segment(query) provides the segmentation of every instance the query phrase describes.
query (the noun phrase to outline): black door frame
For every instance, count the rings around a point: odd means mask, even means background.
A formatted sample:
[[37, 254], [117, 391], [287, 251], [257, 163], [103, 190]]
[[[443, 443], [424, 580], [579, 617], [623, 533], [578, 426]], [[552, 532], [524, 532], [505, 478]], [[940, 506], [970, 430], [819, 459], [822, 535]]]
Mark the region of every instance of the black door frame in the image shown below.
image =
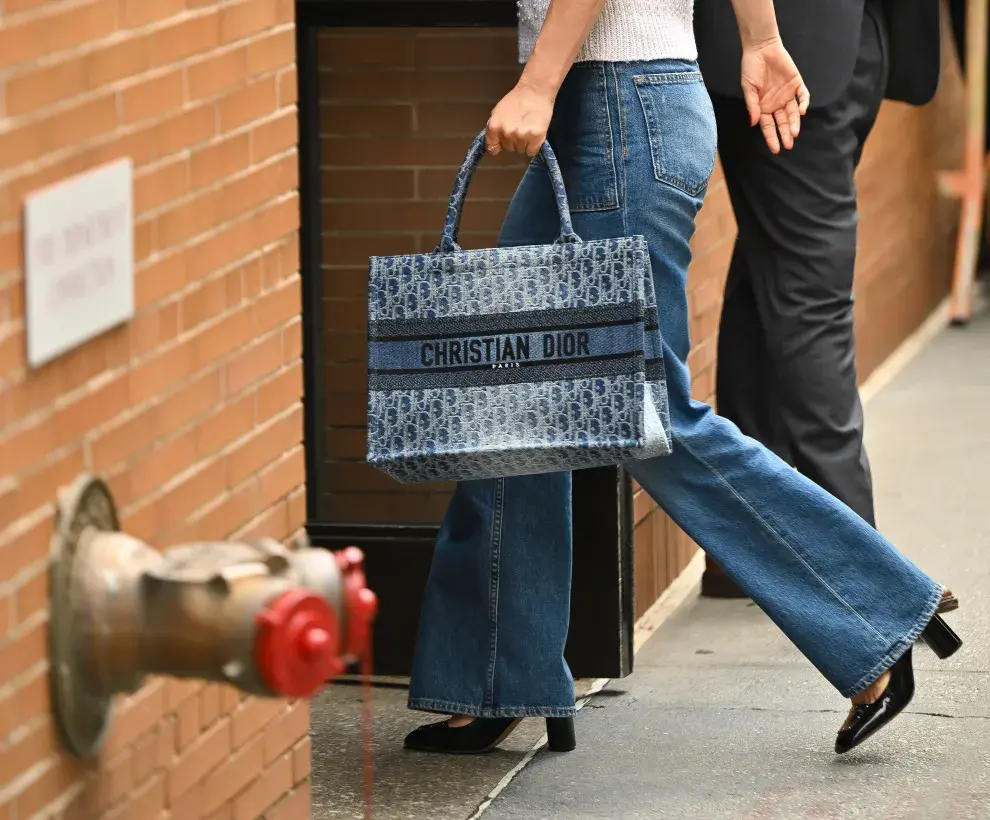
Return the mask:
[[[312, 545], [336, 549], [355, 543], [365, 549], [369, 582], [380, 597], [379, 632], [398, 636], [396, 642], [376, 641], [375, 668], [380, 675], [407, 675], [421, 591], [426, 582], [437, 528], [421, 526], [335, 524], [318, 518], [324, 479], [323, 459], [326, 445], [323, 416], [326, 399], [322, 373], [324, 353], [322, 247], [319, 76], [317, 37], [319, 29], [335, 27], [434, 27], [445, 26], [516, 27], [516, 0], [296, 0], [300, 207], [300, 257], [303, 297], [304, 431], [307, 491], [307, 531]], [[566, 656], [575, 677], [624, 677], [632, 671], [634, 610], [632, 482], [625, 471], [608, 468], [574, 473], [574, 562], [571, 620]], [[597, 504], [580, 503], [579, 499], [596, 499]], [[602, 515], [602, 510], [615, 510], [615, 515]]]

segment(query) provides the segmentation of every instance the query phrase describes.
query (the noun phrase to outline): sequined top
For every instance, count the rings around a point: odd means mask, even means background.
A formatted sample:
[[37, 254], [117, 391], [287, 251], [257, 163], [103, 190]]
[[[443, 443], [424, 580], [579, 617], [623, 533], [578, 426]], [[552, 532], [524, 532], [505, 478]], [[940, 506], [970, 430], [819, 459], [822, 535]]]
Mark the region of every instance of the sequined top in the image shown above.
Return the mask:
[[[579, 55], [577, 61], [648, 61], [668, 58], [694, 60], [697, 56], [693, 27], [693, 0], [608, 0]], [[550, 0], [518, 0], [519, 36], [519, 51], [520, 63], [528, 60], [549, 8]]]

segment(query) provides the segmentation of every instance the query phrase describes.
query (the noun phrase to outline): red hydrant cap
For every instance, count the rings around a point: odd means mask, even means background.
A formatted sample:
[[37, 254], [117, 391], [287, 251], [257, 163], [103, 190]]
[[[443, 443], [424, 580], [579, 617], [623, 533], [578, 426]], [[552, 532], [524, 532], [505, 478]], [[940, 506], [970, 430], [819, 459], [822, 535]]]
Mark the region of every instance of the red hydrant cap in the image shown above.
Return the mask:
[[322, 597], [309, 590], [300, 588], [287, 591], [274, 600], [256, 616], [257, 630], [255, 649], [255, 658], [259, 676], [272, 693], [279, 696], [299, 698], [311, 696], [321, 689], [325, 682], [343, 671], [344, 665], [339, 656], [339, 630], [337, 617], [330, 605]]
[[378, 603], [376, 594], [366, 586], [366, 577], [364, 571], [364, 554], [358, 547], [350, 546], [336, 553], [337, 562], [342, 574], [346, 613], [346, 630], [345, 645], [342, 649], [345, 656], [352, 658], [362, 657], [371, 650], [370, 641], [371, 625], [377, 613]]

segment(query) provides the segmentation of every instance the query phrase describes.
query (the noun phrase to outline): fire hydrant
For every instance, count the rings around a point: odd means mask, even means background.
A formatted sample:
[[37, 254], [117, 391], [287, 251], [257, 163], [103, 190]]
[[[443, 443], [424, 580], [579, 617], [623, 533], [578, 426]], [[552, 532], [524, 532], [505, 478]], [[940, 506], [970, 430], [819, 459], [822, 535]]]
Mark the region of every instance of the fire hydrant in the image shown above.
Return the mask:
[[366, 651], [378, 599], [365, 585], [362, 551], [353, 546], [336, 553], [299, 543], [292, 551], [270, 538], [250, 543], [219, 542], [178, 545], [161, 552], [120, 531], [116, 508], [106, 483], [84, 475], [60, 495], [53, 542], [50, 639], [53, 709], [65, 743], [76, 756], [90, 756], [100, 749], [110, 722], [113, 695], [139, 690], [148, 674], [224, 682], [257, 696], [309, 698]]

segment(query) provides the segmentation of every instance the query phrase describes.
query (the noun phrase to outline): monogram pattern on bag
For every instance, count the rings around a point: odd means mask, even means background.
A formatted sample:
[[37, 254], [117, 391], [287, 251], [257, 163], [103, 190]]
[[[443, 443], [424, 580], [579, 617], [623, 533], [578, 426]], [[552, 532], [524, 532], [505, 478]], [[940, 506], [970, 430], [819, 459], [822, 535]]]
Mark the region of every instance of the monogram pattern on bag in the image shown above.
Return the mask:
[[644, 442], [644, 381], [626, 376], [496, 386], [395, 391], [372, 391], [369, 395], [368, 430], [368, 461], [401, 482], [456, 480], [463, 477], [484, 478], [513, 474], [535, 474], [588, 467], [627, 460]]
[[648, 270], [648, 252], [643, 237], [627, 237], [553, 246], [535, 246], [388, 257], [372, 257], [369, 288], [369, 320], [424, 319], [550, 309], [642, 302], [645, 297], [644, 269]]
[[[640, 371], [580, 373], [539, 381], [428, 386], [429, 373], [405, 388], [379, 382], [369, 391], [367, 461], [401, 482], [456, 480], [552, 472], [621, 463], [632, 458], [666, 454], [671, 448], [664, 381], [646, 383], [645, 364]], [[439, 248], [434, 253], [371, 258], [368, 309], [371, 336], [387, 325], [400, 337], [416, 337], [428, 322], [475, 316], [487, 333], [513, 329], [513, 314], [632, 305], [639, 316], [655, 306], [647, 244], [642, 235], [582, 242], [574, 233], [557, 161], [546, 143], [542, 155], [556, 193], [561, 225], [560, 239], [553, 245], [462, 251], [456, 243], [461, 208], [469, 180], [484, 151], [484, 134], [479, 134], [458, 176]], [[639, 356], [648, 343], [644, 332]]]

